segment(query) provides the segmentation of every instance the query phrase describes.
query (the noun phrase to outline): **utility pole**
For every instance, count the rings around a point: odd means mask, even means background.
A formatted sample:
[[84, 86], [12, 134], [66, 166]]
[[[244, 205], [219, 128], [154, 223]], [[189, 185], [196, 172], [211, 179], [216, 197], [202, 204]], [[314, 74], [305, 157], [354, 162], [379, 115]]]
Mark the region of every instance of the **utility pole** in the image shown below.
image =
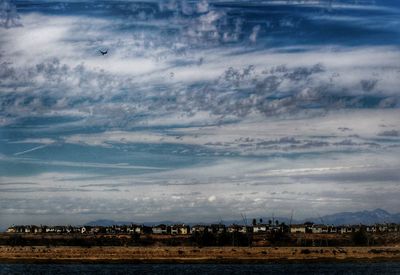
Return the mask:
[[246, 229], [246, 234], [248, 241], [248, 245], [251, 246], [249, 232], [248, 233], [247, 219], [246, 214], [241, 213], [242, 218]]
[[[319, 215], [321, 214], [317, 213], [321, 221], [323, 226], [325, 226], [325, 225], [323, 218]], [[328, 248], [328, 241], [329, 240], [325, 239], [326, 245]], [[320, 242], [320, 246], [322, 246], [322, 239]]]

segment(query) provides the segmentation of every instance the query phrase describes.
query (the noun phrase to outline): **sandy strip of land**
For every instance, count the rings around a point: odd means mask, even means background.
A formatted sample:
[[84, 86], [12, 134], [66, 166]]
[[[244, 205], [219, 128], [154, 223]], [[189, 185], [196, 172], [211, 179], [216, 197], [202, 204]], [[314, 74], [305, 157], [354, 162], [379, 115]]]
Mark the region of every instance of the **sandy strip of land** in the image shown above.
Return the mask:
[[205, 247], [201, 248], [193, 247], [92, 247], [88, 248], [80, 247], [46, 247], [38, 246], [34, 247], [28, 246], [20, 247], [0, 246], [0, 262], [67, 262], [120, 263], [124, 262], [139, 263], [247, 263], [278, 262], [291, 261], [295, 262], [310, 261], [400, 261], [400, 247], [251, 247]]

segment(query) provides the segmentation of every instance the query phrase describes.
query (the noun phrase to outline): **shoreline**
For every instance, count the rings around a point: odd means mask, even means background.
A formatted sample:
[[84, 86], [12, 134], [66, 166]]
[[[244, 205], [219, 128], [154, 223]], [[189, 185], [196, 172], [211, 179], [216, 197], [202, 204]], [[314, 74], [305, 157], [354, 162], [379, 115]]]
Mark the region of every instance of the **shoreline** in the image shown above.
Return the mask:
[[151, 264], [176, 264], [180, 263], [193, 264], [243, 264], [250, 263], [255, 264], [278, 263], [310, 263], [327, 262], [331, 263], [340, 262], [400, 262], [400, 247], [205, 247], [201, 248], [193, 247], [93, 247], [89, 248], [77, 247], [48, 247], [40, 246], [34, 247], [0, 246], [0, 263], [57, 264]]

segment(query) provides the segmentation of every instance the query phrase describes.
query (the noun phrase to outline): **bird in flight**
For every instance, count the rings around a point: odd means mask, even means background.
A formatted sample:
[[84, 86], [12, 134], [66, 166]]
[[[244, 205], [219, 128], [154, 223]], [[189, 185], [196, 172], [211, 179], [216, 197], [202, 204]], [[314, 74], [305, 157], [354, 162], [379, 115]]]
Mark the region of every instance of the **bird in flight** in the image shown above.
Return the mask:
[[107, 54], [108, 53], [108, 49], [104, 51], [100, 50], [99, 51], [103, 56]]

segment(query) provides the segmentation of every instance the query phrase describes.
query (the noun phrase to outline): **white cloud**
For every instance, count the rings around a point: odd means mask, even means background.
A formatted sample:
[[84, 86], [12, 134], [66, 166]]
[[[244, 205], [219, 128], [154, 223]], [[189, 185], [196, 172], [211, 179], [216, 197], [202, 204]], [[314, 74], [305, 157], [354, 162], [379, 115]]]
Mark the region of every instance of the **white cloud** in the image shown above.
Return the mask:
[[[0, 177], [0, 207], [1, 223], [43, 221], [76, 222], [98, 217], [111, 216], [116, 219], [158, 220], [164, 217], [180, 217], [185, 221], [233, 218], [243, 212], [257, 216], [275, 208], [290, 215], [291, 209], [304, 209], [297, 215], [310, 216], [315, 209], [320, 213], [380, 207], [395, 211], [398, 207], [399, 128], [399, 109], [400, 51], [394, 43], [368, 44], [352, 46], [337, 40], [337, 44], [321, 41], [313, 45], [302, 45], [293, 40], [286, 46], [280, 46], [278, 31], [297, 32], [301, 22], [290, 18], [280, 18], [273, 23], [268, 17], [264, 22], [254, 21], [208, 1], [160, 1], [149, 9], [141, 9], [139, 4], [130, 2], [123, 6], [129, 15], [106, 17], [68, 14], [24, 13], [22, 18], [23, 28], [0, 29], [0, 123], [3, 127], [2, 145], [6, 148], [0, 158], [6, 167], [40, 167], [28, 176], [14, 175], [15, 169], [6, 169], [7, 174]], [[356, 15], [349, 18], [335, 17], [334, 10], [388, 11], [378, 6], [348, 5], [334, 3], [322, 17], [328, 22], [346, 21], [353, 27], [367, 26], [371, 19]], [[258, 5], [321, 5], [320, 1], [257, 1]], [[373, 31], [383, 31], [391, 21], [374, 25]], [[308, 20], [322, 20], [319, 13], [304, 16]], [[103, 57], [98, 54], [98, 48], [109, 48], [109, 54]], [[100, 163], [97, 153], [102, 150], [109, 156]], [[88, 160], [81, 157], [86, 150], [94, 154]], [[111, 10], [108, 5], [93, 3], [96, 7]], [[39, 150], [48, 152], [45, 159]], [[157, 17], [159, 7], [163, 16]]]
[[[50, 16], [32, 13], [23, 16], [24, 28], [0, 30], [4, 64], [0, 71], [3, 95], [13, 94], [17, 99], [4, 107], [9, 118], [2, 118], [1, 124], [12, 123], [14, 118], [28, 114], [44, 115], [69, 112], [92, 117], [88, 122], [104, 123], [105, 115], [113, 127], [141, 123], [129, 118], [135, 114], [143, 113], [155, 120], [167, 117], [196, 116], [198, 112], [216, 120], [227, 117], [242, 117], [255, 112], [263, 113], [267, 116], [298, 111], [306, 108], [324, 108], [329, 109], [363, 107], [371, 96], [381, 99], [376, 103], [379, 108], [395, 107], [399, 105], [397, 90], [393, 88], [399, 86], [399, 67], [400, 51], [394, 47], [344, 47], [331, 45], [304, 47], [302, 51], [284, 51], [277, 49], [249, 51], [242, 45], [226, 48], [222, 42], [203, 48], [191, 47], [194, 38], [182, 37], [177, 40], [166, 37], [161, 38], [152, 32], [130, 33], [116, 31], [111, 26], [118, 28], [125, 25], [121, 20], [91, 19], [79, 16]], [[200, 20], [200, 33], [213, 31], [216, 27], [218, 33], [238, 34], [237, 26], [226, 30], [216, 22], [225, 16], [223, 12], [212, 10], [188, 22], [190, 26]], [[109, 47], [109, 56], [97, 56], [98, 47]], [[54, 102], [51, 107], [42, 102], [50, 97]], [[363, 83], [376, 83], [365, 91]], [[277, 94], [283, 94], [283, 98], [265, 99]], [[247, 34], [255, 37], [258, 29], [256, 25], [251, 33]], [[123, 100], [123, 109], [121, 102], [112, 102], [115, 97]], [[35, 101], [26, 100], [34, 95]], [[172, 20], [187, 20], [179, 17]], [[199, 67], [198, 59], [203, 60]], [[161, 26], [169, 21], [162, 21]]]
[[216, 196], [213, 195], [209, 197], [208, 200], [210, 202], [214, 202], [216, 200]]
[[[379, 142], [383, 124], [387, 124], [393, 127], [400, 127], [397, 118], [400, 114], [397, 109], [388, 110], [352, 110], [300, 117], [281, 117], [271, 118], [266, 121], [263, 116], [257, 116], [236, 122], [214, 126], [190, 126], [175, 128], [171, 128], [163, 132], [157, 131], [107, 131], [102, 133], [84, 134], [77, 134], [63, 137], [63, 141], [67, 143], [109, 147], [113, 144], [145, 143], [156, 144], [182, 144], [206, 147], [221, 152], [233, 152], [245, 155], [269, 155], [275, 153], [313, 152], [346, 151], [352, 150], [359, 151], [385, 151], [392, 145], [397, 144], [397, 140]], [[180, 118], [164, 121], [157, 119], [154, 125], [161, 126], [179, 123]], [[341, 131], [344, 127], [348, 131]]]
[[259, 25], [257, 25], [253, 27], [252, 32], [253, 33], [251, 33], [249, 38], [251, 42], [255, 43], [257, 40], [258, 34], [261, 28], [261, 26]]
[[10, 143], [18, 144], [19, 143], [29, 143], [38, 144], [49, 145], [53, 143], [55, 143], [55, 141], [54, 139], [46, 138], [29, 138], [25, 139], [16, 141], [11, 141]]
[[[400, 191], [396, 179], [382, 181], [378, 179], [366, 181], [356, 177], [338, 181], [337, 176], [346, 176], [349, 172], [366, 173], [372, 171], [384, 174], [392, 173], [393, 169], [398, 166], [398, 155], [394, 152], [378, 158], [375, 154], [348, 155], [339, 154], [310, 159], [306, 157], [291, 160], [282, 158], [250, 160], [242, 159], [219, 161], [198, 166], [170, 171], [155, 171], [151, 174], [133, 176], [102, 176], [94, 174], [47, 173], [26, 177], [1, 177], [0, 191], [7, 194], [7, 199], [1, 201], [1, 215], [31, 215], [37, 220], [46, 215], [58, 215], [62, 216], [73, 215], [77, 218], [87, 220], [93, 217], [119, 216], [129, 220], [159, 220], [163, 217], [177, 214], [185, 221], [218, 220], [220, 216], [226, 219], [235, 218], [238, 212], [256, 216], [263, 216], [271, 214], [264, 212], [275, 210], [288, 216], [293, 208], [299, 209], [296, 213], [297, 218], [313, 216], [313, 210], [322, 214], [349, 209], [361, 210], [379, 206], [392, 211], [396, 209], [397, 198]], [[324, 180], [315, 176], [328, 176]], [[111, 192], [118, 192], [115, 198]], [[55, 207], [61, 203], [62, 207]]]
[[209, 8], [209, 4], [207, 0], [203, 0], [199, 1], [196, 5], [197, 9], [197, 12], [201, 13], [205, 13], [208, 12]]

